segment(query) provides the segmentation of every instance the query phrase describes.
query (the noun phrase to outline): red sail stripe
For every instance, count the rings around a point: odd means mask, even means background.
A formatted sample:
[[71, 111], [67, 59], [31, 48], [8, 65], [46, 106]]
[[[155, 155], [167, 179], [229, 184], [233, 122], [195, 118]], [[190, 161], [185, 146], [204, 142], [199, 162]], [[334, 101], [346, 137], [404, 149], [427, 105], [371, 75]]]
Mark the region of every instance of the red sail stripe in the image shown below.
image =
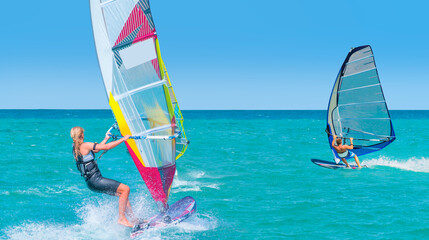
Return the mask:
[[137, 4], [132, 11], [118, 37], [118, 38], [115, 43], [115, 46], [121, 42], [127, 37], [136, 29], [144, 23], [144, 21], [147, 22], [146, 18], [143, 11], [141, 11], [141, 9]]
[[158, 59], [154, 59], [152, 60], [151, 61], [153, 66], [158, 75], [159, 79], [161, 80], [160, 70], [159, 66]]
[[143, 16], [144, 20], [143, 18], [143, 24], [139, 32], [136, 37], [136, 39], [142, 37], [143, 37], [153, 32], [154, 31], [151, 31], [149, 24], [146, 18], [146, 16]]
[[167, 196], [165, 192], [160, 173], [156, 167], [144, 167], [136, 155], [127, 142], [125, 142], [129, 152], [142, 178], [145, 182], [152, 196], [156, 202], [159, 201], [166, 203], [167, 201]]

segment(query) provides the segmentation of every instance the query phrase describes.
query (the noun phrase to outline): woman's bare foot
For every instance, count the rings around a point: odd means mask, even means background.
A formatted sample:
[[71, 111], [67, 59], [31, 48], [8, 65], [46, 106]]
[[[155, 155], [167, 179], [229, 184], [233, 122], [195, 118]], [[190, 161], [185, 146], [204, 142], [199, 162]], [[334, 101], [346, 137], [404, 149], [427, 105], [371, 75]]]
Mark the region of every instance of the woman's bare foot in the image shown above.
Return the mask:
[[131, 224], [130, 224], [126, 218], [123, 218], [118, 220], [118, 224], [128, 227], [131, 227], [132, 229], [133, 225]]

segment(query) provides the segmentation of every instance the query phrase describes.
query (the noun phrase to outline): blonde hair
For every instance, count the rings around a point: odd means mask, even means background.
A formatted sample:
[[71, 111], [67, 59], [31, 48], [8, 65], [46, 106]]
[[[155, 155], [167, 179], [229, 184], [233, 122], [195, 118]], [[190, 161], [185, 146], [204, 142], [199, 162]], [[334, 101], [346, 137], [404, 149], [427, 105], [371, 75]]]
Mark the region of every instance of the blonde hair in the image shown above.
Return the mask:
[[80, 149], [80, 147], [83, 142], [83, 136], [84, 130], [82, 127], [76, 126], [77, 127], [73, 127], [70, 132], [70, 135], [73, 140], [73, 152], [75, 160], [79, 157], [77, 156], [81, 156]]

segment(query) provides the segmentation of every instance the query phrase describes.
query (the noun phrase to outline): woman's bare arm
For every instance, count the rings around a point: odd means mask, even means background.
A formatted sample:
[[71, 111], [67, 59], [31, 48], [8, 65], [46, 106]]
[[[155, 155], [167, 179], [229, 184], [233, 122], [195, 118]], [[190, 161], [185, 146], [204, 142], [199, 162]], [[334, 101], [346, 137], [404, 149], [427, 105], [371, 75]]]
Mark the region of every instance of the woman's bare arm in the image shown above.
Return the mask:
[[117, 146], [123, 142], [125, 142], [130, 136], [131, 135], [126, 135], [122, 138], [117, 140], [106, 144], [107, 140], [103, 142], [98, 144], [95, 146], [95, 150], [109, 150]]
[[[98, 142], [98, 146], [100, 144], [106, 144], [106, 143], [110, 138], [109, 133], [106, 133], [105, 137], [99, 144]], [[101, 150], [103, 149], [95, 149], [93, 150], [96, 154], [97, 153]]]
[[91, 142], [84, 142], [80, 147], [80, 152], [82, 155], [86, 155], [89, 154], [90, 151], [93, 150], [93, 147], [95, 143]]

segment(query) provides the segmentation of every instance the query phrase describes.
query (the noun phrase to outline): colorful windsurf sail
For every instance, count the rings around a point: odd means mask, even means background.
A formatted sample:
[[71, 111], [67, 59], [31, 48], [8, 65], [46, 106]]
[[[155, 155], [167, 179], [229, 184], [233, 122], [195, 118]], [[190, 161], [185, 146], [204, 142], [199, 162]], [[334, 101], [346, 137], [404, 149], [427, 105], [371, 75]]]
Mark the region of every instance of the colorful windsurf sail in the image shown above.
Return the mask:
[[148, 0], [90, 0], [91, 15], [95, 42], [99, 63], [109, 103], [122, 135], [132, 135], [133, 137], [126, 141], [127, 148], [136, 166], [147, 186], [153, 198], [161, 211], [165, 211], [176, 167], [176, 160], [184, 154], [188, 143], [183, 126], [183, 118], [179, 107], [168, 75], [160, 53], [158, 38]]
[[[334, 85], [328, 107], [327, 128], [329, 143], [332, 149], [331, 143], [333, 139], [333, 135], [344, 138], [354, 138], [354, 148], [352, 151], [359, 156], [382, 149], [395, 140], [395, 134], [380, 82], [371, 46], [367, 45], [354, 48], [348, 54], [340, 70]], [[331, 149], [336, 159], [339, 158], [335, 150]]]

